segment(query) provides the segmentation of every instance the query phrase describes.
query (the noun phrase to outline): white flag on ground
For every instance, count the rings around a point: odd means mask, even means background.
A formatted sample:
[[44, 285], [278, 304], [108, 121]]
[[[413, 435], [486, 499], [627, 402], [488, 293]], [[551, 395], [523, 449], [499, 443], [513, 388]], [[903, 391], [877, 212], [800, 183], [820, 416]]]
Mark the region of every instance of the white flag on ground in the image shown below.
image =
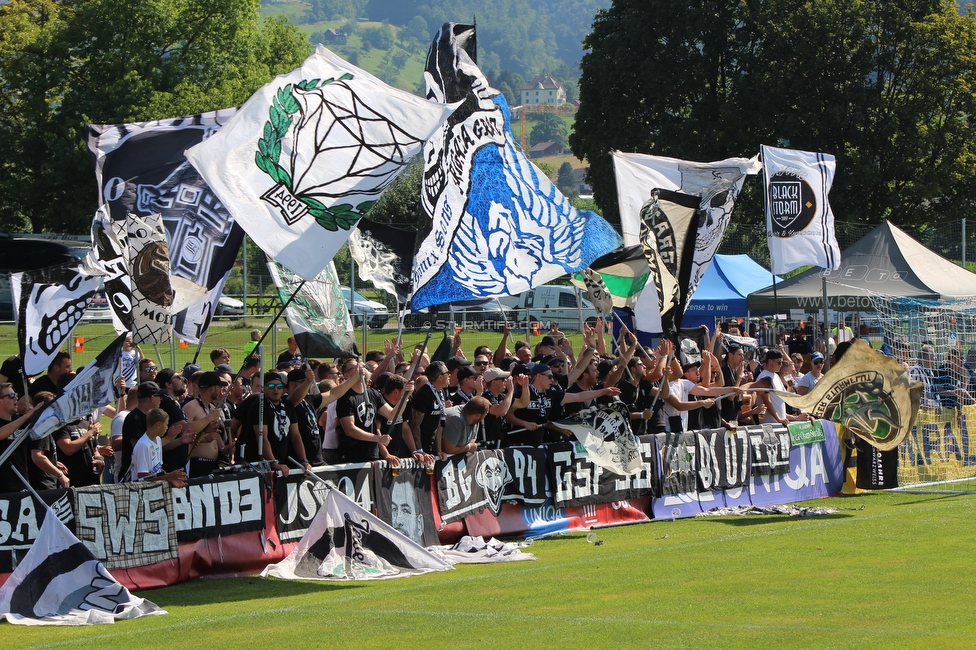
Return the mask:
[[260, 575], [289, 579], [340, 580], [388, 579], [451, 569], [450, 563], [437, 557], [358, 505], [339, 490], [329, 489], [324, 503], [297, 547], [283, 561], [268, 566]]
[[829, 205], [828, 196], [836, 170], [834, 155], [777, 148], [762, 145], [761, 154], [764, 170], [767, 237], [773, 274], [785, 273], [806, 265], [818, 266], [825, 269], [839, 269], [841, 261], [841, 253], [836, 238], [833, 214]]
[[630, 475], [640, 471], [643, 463], [637, 440], [630, 426], [630, 415], [628, 407], [619, 401], [606, 405], [597, 405], [583, 410], [571, 418], [557, 422], [558, 426], [569, 429], [586, 451], [587, 458], [604, 469], [619, 475]]
[[74, 536], [52, 511], [48, 509], [38, 535], [25, 557], [0, 589], [0, 616], [11, 623], [26, 625], [82, 625], [112, 623], [116, 621], [168, 613], [149, 601], [134, 596], [116, 580], [92, 554], [90, 550]]
[[256, 92], [227, 124], [210, 138], [188, 150], [185, 155], [247, 233], [271, 257], [309, 281], [325, 267], [349, 236], [350, 230], [422, 147], [423, 143], [454, 109], [391, 87], [319, 46], [298, 70], [279, 77]]

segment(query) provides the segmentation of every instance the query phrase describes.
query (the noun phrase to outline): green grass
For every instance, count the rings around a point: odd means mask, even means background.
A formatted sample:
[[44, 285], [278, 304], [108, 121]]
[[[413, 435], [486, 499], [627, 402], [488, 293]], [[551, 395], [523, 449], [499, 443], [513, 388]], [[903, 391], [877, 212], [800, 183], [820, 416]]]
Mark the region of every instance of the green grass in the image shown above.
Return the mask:
[[812, 505], [853, 508], [828, 517], [797, 519], [775, 516], [670, 521], [600, 530], [603, 546], [588, 545], [582, 532], [539, 541], [530, 550], [539, 558], [536, 562], [459, 567], [454, 571], [382, 582], [349, 584], [274, 581], [257, 578], [201, 580], [141, 594], [169, 611], [170, 615], [87, 629], [26, 629], [7, 625], [2, 628], [3, 647], [136, 648], [165, 647], [176, 642], [182, 647], [252, 648], [259, 644], [343, 647], [391, 647], [422, 643], [424, 647], [557, 647], [834, 648], [955, 648], [976, 646], [976, 619], [970, 606], [976, 583], [972, 570], [974, 497], [877, 494], [855, 498], [820, 500]]

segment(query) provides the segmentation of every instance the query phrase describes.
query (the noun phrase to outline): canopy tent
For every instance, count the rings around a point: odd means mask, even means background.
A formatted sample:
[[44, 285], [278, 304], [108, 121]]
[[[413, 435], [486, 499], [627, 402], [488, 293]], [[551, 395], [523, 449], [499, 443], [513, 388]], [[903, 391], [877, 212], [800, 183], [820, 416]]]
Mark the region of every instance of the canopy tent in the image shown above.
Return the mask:
[[771, 278], [770, 271], [757, 263], [746, 254], [740, 255], [716, 255], [700, 282], [684, 314], [682, 321], [682, 328], [697, 327], [704, 324], [712, 328], [716, 318], [746, 317], [747, 313], [747, 295], [769, 285]]
[[823, 282], [825, 278], [828, 309], [842, 311], [875, 311], [870, 299], [871, 294], [934, 299], [952, 299], [976, 296], [976, 275], [934, 253], [889, 222], [885, 222], [843, 252], [841, 267], [836, 270], [823, 270], [817, 266], [776, 285], [776, 303], [772, 286], [750, 293], [747, 298], [749, 312], [767, 314], [777, 311], [783, 313], [790, 309], [801, 309], [811, 312], [823, 309]]

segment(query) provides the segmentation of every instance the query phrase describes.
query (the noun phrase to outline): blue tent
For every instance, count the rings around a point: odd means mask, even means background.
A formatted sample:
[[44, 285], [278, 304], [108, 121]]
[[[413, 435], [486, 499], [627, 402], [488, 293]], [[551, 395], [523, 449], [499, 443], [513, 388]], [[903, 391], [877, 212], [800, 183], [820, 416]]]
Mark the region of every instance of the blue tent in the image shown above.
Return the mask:
[[[773, 281], [769, 271], [754, 261], [747, 255], [721, 255], [717, 254], [699, 284], [685, 312], [682, 322], [682, 328], [696, 327], [705, 324], [712, 330], [716, 317], [721, 319], [747, 316], [746, 296], [751, 293], [771, 285]], [[782, 280], [777, 277], [777, 283]]]

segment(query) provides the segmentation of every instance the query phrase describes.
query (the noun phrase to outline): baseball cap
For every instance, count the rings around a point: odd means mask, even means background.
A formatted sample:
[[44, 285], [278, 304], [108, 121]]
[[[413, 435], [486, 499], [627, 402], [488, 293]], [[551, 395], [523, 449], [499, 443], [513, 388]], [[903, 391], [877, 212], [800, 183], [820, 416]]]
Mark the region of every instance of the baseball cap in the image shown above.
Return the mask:
[[480, 373], [469, 366], [463, 366], [458, 369], [457, 378], [459, 382], [470, 377], [477, 377]]
[[546, 373], [551, 371], [550, 367], [543, 363], [537, 363], [532, 366], [530, 377], [533, 380], [537, 375]]
[[811, 361], [824, 360], [825, 358], [823, 354], [819, 352], [814, 352], [811, 356]]
[[547, 335], [542, 338], [540, 342], [540, 346], [546, 346], [555, 348], [556, 346], [555, 339], [551, 336]]
[[200, 366], [191, 362], [185, 365], [181, 374], [188, 380], [192, 377], [192, 375], [201, 370]]
[[497, 368], [490, 368], [483, 373], [485, 383], [488, 383], [497, 379], [505, 379], [512, 375], [510, 374], [512, 373], [503, 371]]
[[459, 356], [451, 356], [446, 362], [448, 372], [452, 372], [457, 369], [461, 367], [470, 366], [472, 362]]
[[138, 398], [147, 398], [164, 394], [164, 392], [155, 381], [147, 381], [139, 384], [138, 389]]
[[222, 385], [226, 385], [226, 383], [217, 372], [211, 371], [203, 373], [198, 380], [198, 384], [199, 388], [203, 389]]
[[174, 376], [179, 374], [177, 371], [171, 368], [164, 368], [157, 373], [154, 383], [161, 387], [172, 381]]
[[225, 372], [230, 374], [233, 376], [235, 373], [232, 367], [228, 364], [220, 364], [215, 367], [215, 372]]

